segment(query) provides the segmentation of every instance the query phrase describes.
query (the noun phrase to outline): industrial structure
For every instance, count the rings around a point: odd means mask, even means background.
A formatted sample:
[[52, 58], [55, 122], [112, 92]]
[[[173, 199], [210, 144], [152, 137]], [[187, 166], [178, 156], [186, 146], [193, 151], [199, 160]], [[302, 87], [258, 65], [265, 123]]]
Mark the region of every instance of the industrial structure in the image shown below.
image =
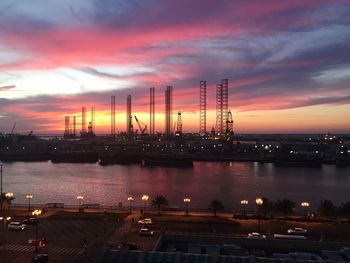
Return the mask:
[[126, 130], [127, 136], [130, 140], [131, 139], [133, 135], [133, 131], [132, 114], [131, 99], [131, 95], [128, 95], [127, 98], [126, 106], [127, 106], [126, 123]]
[[82, 119], [81, 126], [81, 133], [84, 134], [86, 133], [86, 107], [82, 107], [82, 116], [81, 121]]
[[172, 135], [172, 122], [173, 104], [173, 87], [171, 86], [167, 86], [165, 92], [165, 136], [169, 136], [168, 137]]
[[222, 79], [220, 84], [217, 84], [216, 91], [216, 131], [218, 135], [224, 135], [225, 131], [225, 125], [227, 120], [228, 108], [228, 79]]
[[114, 137], [115, 137], [116, 128], [115, 123], [115, 96], [111, 96], [111, 136]]
[[64, 134], [65, 138], [67, 136], [69, 136], [70, 132], [70, 118], [69, 116], [65, 116], [65, 127]]
[[64, 137], [75, 137], [76, 135], [76, 116], [73, 116], [73, 120], [71, 123], [71, 117], [69, 116], [65, 116], [65, 122]]
[[150, 117], [149, 132], [150, 136], [154, 136], [155, 134], [155, 89], [156, 88], [152, 87], [150, 89]]
[[88, 134], [92, 135], [93, 134], [95, 133], [95, 108], [93, 107], [91, 107], [91, 117], [88, 127]]
[[233, 119], [232, 114], [230, 109], [228, 112], [226, 124], [226, 135], [233, 135], [234, 131], [233, 130]]
[[[228, 108], [228, 79], [222, 79], [220, 83], [216, 85], [216, 129], [213, 128], [212, 132], [215, 131], [215, 135], [219, 135], [224, 136], [228, 134], [233, 135], [233, 123], [232, 112]], [[156, 114], [155, 109], [155, 88], [150, 86], [149, 117], [149, 123], [147, 125], [134, 116], [138, 129], [134, 130], [133, 124], [132, 105], [132, 99], [131, 95], [128, 95], [126, 101], [126, 138], [133, 139], [137, 132], [141, 133], [141, 135], [146, 135], [147, 127], [149, 136], [155, 136], [155, 118]], [[165, 117], [164, 134], [166, 137], [170, 137], [175, 133], [177, 135], [183, 133], [182, 111], [178, 111], [177, 117], [177, 121], [173, 123], [173, 86], [166, 86], [165, 91]], [[202, 136], [207, 134], [207, 80], [201, 80], [199, 84], [199, 135]], [[95, 108], [91, 107], [91, 118], [87, 126], [87, 111], [85, 106], [83, 106], [81, 112], [81, 135], [86, 136], [95, 135]], [[76, 137], [76, 126], [77, 124], [75, 116], [65, 116], [65, 123], [64, 136]], [[114, 139], [116, 136], [116, 97], [111, 95], [110, 108], [111, 119], [110, 128], [110, 134]]]
[[[136, 115], [134, 115], [135, 120], [138, 126], [139, 131], [141, 135], [145, 135], [147, 130], [147, 125], [138, 119]], [[136, 135], [136, 132], [135, 133]]]
[[177, 120], [177, 126], [176, 133], [177, 135], [181, 135], [182, 133], [182, 118], [181, 111], [178, 111]]
[[201, 135], [205, 134], [206, 132], [206, 81], [200, 81], [200, 127], [199, 131]]

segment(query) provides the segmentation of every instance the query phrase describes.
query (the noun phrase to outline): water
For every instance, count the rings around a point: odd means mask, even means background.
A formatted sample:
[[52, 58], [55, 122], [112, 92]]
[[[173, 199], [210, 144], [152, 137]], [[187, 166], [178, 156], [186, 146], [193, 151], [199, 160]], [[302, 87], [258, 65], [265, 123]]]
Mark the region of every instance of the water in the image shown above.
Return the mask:
[[97, 164], [75, 164], [43, 162], [17, 162], [4, 164], [3, 183], [4, 192], [12, 191], [16, 195], [15, 203], [26, 203], [25, 194], [33, 193], [33, 203], [61, 202], [68, 204], [77, 204], [76, 195], [83, 195], [85, 203], [98, 203], [106, 205], [116, 205], [120, 202], [128, 206], [127, 198], [130, 194], [135, 198], [134, 205], [142, 205], [140, 198], [142, 194], [149, 194], [151, 199], [157, 194], [162, 194], [168, 199], [170, 205], [183, 206], [183, 197], [191, 197], [191, 207], [206, 208], [211, 200], [216, 199], [221, 200], [227, 209], [238, 208], [240, 199], [249, 199], [252, 208], [256, 197], [265, 196], [273, 200], [288, 198], [298, 203], [303, 200], [310, 201], [312, 206], [316, 207], [321, 199], [330, 199], [337, 205], [350, 200], [349, 188], [350, 184], [350, 167], [337, 167], [333, 165], [324, 165], [318, 168], [308, 167], [277, 167], [271, 163], [243, 162], [218, 163], [212, 162], [195, 162], [194, 167], [181, 169], [160, 167], [148, 168], [137, 165], [124, 166], [120, 165], [106, 166], [101, 166]]

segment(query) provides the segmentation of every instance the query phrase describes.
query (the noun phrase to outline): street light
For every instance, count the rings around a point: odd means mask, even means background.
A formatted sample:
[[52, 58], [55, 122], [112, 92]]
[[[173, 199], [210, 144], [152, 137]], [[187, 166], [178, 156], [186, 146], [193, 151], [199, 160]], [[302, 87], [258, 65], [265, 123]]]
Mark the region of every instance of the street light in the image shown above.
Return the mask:
[[33, 195], [31, 194], [27, 194], [26, 197], [27, 200], [28, 198], [28, 211], [29, 213], [31, 209], [30, 208], [30, 204], [31, 200], [33, 197]]
[[[35, 222], [36, 229], [35, 230], [35, 236], [36, 234], [35, 241], [35, 252], [37, 256], [38, 252], [38, 225], [39, 223], [38, 218]], [[32, 214], [34, 216], [38, 216], [42, 214], [42, 210], [38, 209], [37, 209], [33, 211]]]
[[306, 221], [307, 217], [307, 210], [310, 205], [310, 203], [306, 201], [303, 201], [302, 203], [301, 201], [301, 205], [304, 209], [304, 218]]
[[146, 203], [149, 198], [149, 196], [148, 195], [144, 195], [143, 194], [142, 199], [144, 202], [143, 216], [145, 213]]
[[243, 209], [243, 216], [245, 216], [246, 215], [245, 208], [248, 204], [248, 200], [241, 200], [240, 203], [242, 205]]
[[[258, 198], [257, 197], [256, 202], [257, 207], [264, 205], [262, 204], [264, 203], [262, 198]], [[258, 210], [258, 231], [260, 234], [260, 228], [261, 230], [260, 223], [260, 217], [259, 208]]]
[[129, 205], [129, 213], [131, 214], [132, 213], [131, 208], [131, 202], [135, 199], [131, 196], [128, 197]]
[[5, 194], [6, 200], [7, 198], [8, 210], [8, 214], [10, 211], [10, 199], [12, 199], [14, 195], [14, 193], [12, 192], [8, 192]]
[[78, 200], [79, 204], [79, 212], [81, 208], [81, 203], [84, 198], [84, 197], [80, 195], [75, 198]]
[[191, 201], [190, 198], [184, 198], [184, 200], [183, 200], [185, 204], [186, 208], [186, 216], [188, 216], [188, 206]]
[[[1, 190], [0, 191], [0, 195], [2, 199], [2, 188], [3, 188], [2, 185], [3, 187], [2, 182], [3, 169], [3, 165], [4, 164], [0, 163], [0, 175], [1, 179], [0, 186], [1, 184], [0, 188]], [[2, 200], [1, 201], [1, 206], [2, 204]]]

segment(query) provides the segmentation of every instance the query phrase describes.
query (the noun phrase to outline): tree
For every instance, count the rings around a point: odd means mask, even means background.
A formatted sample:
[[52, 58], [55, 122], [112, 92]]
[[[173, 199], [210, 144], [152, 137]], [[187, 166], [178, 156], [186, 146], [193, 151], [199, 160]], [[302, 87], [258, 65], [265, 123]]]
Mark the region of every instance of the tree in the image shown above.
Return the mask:
[[153, 201], [152, 199], [152, 206], [157, 207], [158, 211], [158, 215], [160, 215], [161, 208], [162, 208], [169, 205], [168, 202], [168, 200], [162, 195], [156, 195], [154, 199]]
[[217, 211], [223, 210], [224, 208], [223, 204], [219, 201], [215, 199], [216, 200], [211, 201], [209, 205], [209, 209], [213, 211], [214, 211], [214, 215], [216, 218]]
[[336, 213], [336, 208], [332, 202], [331, 200], [327, 200], [325, 199], [324, 201], [323, 199], [318, 207], [318, 211], [321, 216], [330, 217], [335, 215]]
[[284, 199], [280, 200], [276, 200], [278, 201], [275, 203], [275, 208], [277, 212], [281, 212], [284, 216], [285, 217], [287, 217], [287, 215], [293, 213], [295, 206], [295, 202], [292, 201], [288, 199]]
[[343, 215], [350, 217], [350, 200], [349, 202], [343, 203], [342, 202], [342, 206], [340, 208], [340, 213]]

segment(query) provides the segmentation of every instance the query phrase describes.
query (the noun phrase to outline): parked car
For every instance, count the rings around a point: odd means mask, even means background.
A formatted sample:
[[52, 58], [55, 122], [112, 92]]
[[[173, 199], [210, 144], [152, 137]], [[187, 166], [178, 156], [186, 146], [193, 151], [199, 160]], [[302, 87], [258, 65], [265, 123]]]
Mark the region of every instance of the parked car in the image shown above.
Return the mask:
[[27, 229], [27, 225], [20, 222], [18, 222], [12, 221], [14, 222], [10, 222], [8, 225], [8, 230], [12, 230], [23, 231]]
[[291, 229], [288, 229], [287, 232], [289, 234], [303, 234], [307, 233], [307, 230], [299, 227], [295, 227]]
[[25, 219], [21, 222], [24, 224], [28, 225], [32, 224], [36, 224], [38, 221], [38, 219], [36, 218], [29, 218]]
[[152, 224], [152, 220], [149, 218], [143, 218], [145, 219], [138, 220], [138, 224]]
[[141, 228], [139, 232], [139, 235], [142, 236], [152, 236], [154, 235], [154, 231], [149, 230], [151, 229], [145, 228]]
[[266, 235], [263, 235], [257, 232], [251, 232], [253, 233], [249, 233], [247, 237], [247, 238], [252, 239], [266, 239]]
[[36, 256], [32, 258], [31, 263], [44, 263], [48, 262], [48, 254], [40, 254], [36, 255]]

